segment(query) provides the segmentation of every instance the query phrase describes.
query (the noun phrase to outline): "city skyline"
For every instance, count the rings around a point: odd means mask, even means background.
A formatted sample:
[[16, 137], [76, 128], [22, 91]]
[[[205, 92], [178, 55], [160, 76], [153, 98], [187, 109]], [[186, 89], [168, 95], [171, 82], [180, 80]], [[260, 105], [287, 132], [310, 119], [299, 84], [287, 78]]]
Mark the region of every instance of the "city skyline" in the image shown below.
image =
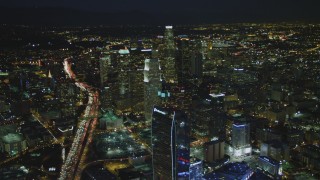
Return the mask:
[[48, 179], [71, 180], [103, 179], [118, 180], [197, 180], [230, 179], [253, 180], [320, 179], [320, 16], [318, 9], [320, 2], [289, 0], [278, 1], [272, 0], [261, 2], [251, 0], [241, 1], [180, 0], [172, 1], [123, 0], [117, 1], [54, 0], [4, 1], [0, 9], [0, 179]]

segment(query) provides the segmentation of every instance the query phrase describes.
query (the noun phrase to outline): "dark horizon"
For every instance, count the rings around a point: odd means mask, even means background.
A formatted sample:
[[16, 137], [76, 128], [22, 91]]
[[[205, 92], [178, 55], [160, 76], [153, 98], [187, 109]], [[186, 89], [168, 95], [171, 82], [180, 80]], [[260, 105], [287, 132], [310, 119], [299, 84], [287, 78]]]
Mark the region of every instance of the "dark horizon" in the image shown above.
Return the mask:
[[240, 12], [240, 11], [231, 13], [219, 12], [194, 12], [190, 11], [176, 12], [172, 11], [167, 13], [161, 12], [151, 12], [140, 10], [129, 10], [121, 12], [100, 12], [87, 10], [83, 10], [71, 7], [0, 7], [0, 20], [1, 24], [13, 24], [36, 25], [74, 26], [83, 25], [161, 25], [169, 24], [180, 25], [216, 24], [239, 23], [262, 23], [295, 22], [320, 22], [320, 17], [317, 17], [317, 14], [313, 12], [309, 12], [308, 14], [301, 14], [293, 12], [287, 14], [283, 14], [279, 12], [269, 13], [261, 12], [257, 13], [249, 12]]

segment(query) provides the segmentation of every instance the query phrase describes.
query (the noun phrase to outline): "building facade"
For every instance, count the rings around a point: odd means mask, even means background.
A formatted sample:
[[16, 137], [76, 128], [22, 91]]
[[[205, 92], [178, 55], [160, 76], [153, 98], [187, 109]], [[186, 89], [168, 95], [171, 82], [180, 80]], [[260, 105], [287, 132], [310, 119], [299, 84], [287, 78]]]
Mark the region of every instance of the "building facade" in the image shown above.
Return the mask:
[[250, 124], [245, 122], [234, 122], [232, 126], [232, 134], [231, 145], [228, 150], [230, 155], [234, 157], [246, 156], [250, 156], [252, 152], [252, 148], [250, 140]]
[[10, 133], [6, 135], [1, 137], [0, 140], [0, 150], [1, 152], [5, 152], [9, 154], [10, 155], [14, 155], [23, 151], [27, 149], [27, 144], [25, 139], [22, 134], [21, 134]]
[[172, 109], [173, 108], [163, 108], [155, 106], [153, 110], [152, 121], [152, 149], [154, 178], [154, 180], [166, 179], [170, 180], [175, 179], [189, 179], [190, 157], [190, 129], [187, 115], [184, 112]]
[[165, 33], [165, 37], [164, 35], [165, 41], [164, 56], [163, 73], [164, 79], [169, 83], [177, 83], [177, 75], [175, 61], [175, 55], [176, 51], [174, 38], [173, 31], [173, 27], [171, 26], [166, 26]]
[[159, 63], [158, 59], [147, 59], [145, 60], [144, 77], [144, 107], [145, 117], [146, 121], [151, 121], [152, 117], [153, 105], [158, 105], [159, 101], [158, 92], [159, 91], [161, 86], [160, 71]]

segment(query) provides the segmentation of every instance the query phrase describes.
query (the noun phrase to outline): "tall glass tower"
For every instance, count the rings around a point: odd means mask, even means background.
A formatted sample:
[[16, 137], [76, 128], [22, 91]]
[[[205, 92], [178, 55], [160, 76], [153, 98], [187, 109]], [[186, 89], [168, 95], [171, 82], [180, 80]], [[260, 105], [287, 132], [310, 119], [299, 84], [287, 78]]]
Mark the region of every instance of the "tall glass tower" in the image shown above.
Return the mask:
[[111, 56], [109, 52], [106, 52], [102, 53], [100, 60], [100, 85], [102, 89], [105, 87], [108, 80], [108, 72], [110, 68], [111, 62]]
[[246, 123], [234, 123], [232, 126], [232, 146], [235, 147], [243, 147], [249, 145], [250, 145], [250, 124]]
[[250, 156], [252, 152], [252, 149], [250, 141], [250, 124], [245, 122], [237, 122], [232, 125], [232, 148], [233, 152], [231, 153], [233, 157], [248, 156]]
[[144, 77], [144, 105], [145, 117], [146, 121], [151, 121], [152, 117], [153, 106], [158, 104], [160, 100], [158, 97], [158, 92], [161, 86], [160, 71], [159, 63], [158, 59], [147, 59], [145, 60]]
[[172, 51], [167, 53], [172, 53], [168, 55], [174, 56], [175, 45], [174, 41], [173, 26], [166, 26], [165, 28], [165, 32], [164, 36], [165, 40], [165, 46], [167, 50]]
[[187, 116], [184, 112], [170, 108], [163, 108], [156, 106], [153, 108], [152, 123], [152, 149], [153, 163], [154, 179], [157, 180], [163, 179], [168, 180], [185, 179], [189, 179], [190, 157], [190, 132], [189, 121]]
[[111, 78], [113, 74], [115, 74], [117, 70], [116, 69], [114, 66], [115, 54], [112, 52], [108, 50], [106, 50], [101, 53], [99, 65], [100, 75], [100, 86], [101, 92], [100, 96], [101, 108], [103, 109], [107, 108], [111, 106], [112, 99], [113, 97], [116, 93], [115, 92], [117, 88], [116, 84], [112, 84], [114, 85], [110, 86], [110, 83], [113, 82], [112, 78]]
[[171, 26], [166, 26], [165, 33], [165, 37], [164, 35], [165, 40], [165, 44], [164, 61], [164, 66], [163, 71], [165, 80], [169, 83], [176, 83], [177, 81], [177, 75], [175, 61], [175, 51], [176, 51], [173, 32], [173, 27]]

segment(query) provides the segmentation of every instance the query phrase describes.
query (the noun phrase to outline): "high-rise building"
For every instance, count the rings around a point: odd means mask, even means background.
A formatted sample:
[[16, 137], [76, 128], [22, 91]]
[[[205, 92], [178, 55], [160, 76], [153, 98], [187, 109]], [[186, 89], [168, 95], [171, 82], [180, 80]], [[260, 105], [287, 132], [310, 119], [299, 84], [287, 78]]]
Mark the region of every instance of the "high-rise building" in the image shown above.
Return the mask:
[[111, 62], [111, 56], [109, 52], [104, 52], [106, 53], [102, 53], [100, 60], [100, 84], [101, 88], [104, 88], [106, 85], [108, 78], [108, 71], [110, 70]]
[[261, 172], [268, 174], [266, 175], [270, 175], [274, 178], [272, 179], [282, 179], [281, 177], [283, 173], [282, 170], [282, 163], [279, 161], [278, 161], [266, 156], [260, 156], [258, 159], [258, 164], [257, 162], [258, 168], [256, 169], [260, 170], [264, 170]]
[[160, 103], [162, 107], [171, 107], [170, 102], [171, 104], [171, 89], [170, 85], [163, 80], [161, 84], [161, 88], [158, 92], [158, 96], [160, 100]]
[[235, 147], [242, 147], [247, 145], [250, 144], [250, 124], [244, 123], [234, 123], [232, 127], [232, 146]]
[[152, 121], [152, 149], [154, 177], [155, 180], [162, 179], [174, 180], [179, 179], [189, 179], [190, 157], [190, 129], [187, 115], [184, 112], [170, 108], [163, 108], [155, 106], [153, 110]]
[[[140, 69], [133, 69], [128, 72], [128, 80], [129, 78], [128, 88], [129, 98], [131, 102], [131, 109], [136, 112], [140, 112], [144, 111], [144, 82], [140, 81], [144, 78], [144, 69], [142, 68]], [[150, 112], [152, 109], [151, 107]]]
[[176, 65], [176, 69], [178, 76], [179, 83], [181, 80], [185, 80], [185, 79], [190, 77], [191, 69], [191, 55], [193, 51], [192, 50], [190, 45], [189, 38], [186, 36], [188, 35], [179, 35], [178, 37], [177, 46]]
[[192, 124], [193, 122], [192, 130], [195, 135], [200, 138], [200, 137], [204, 138], [206, 137], [213, 138], [217, 137], [220, 139], [225, 139], [226, 129], [226, 118], [224, 114], [219, 112], [218, 112], [211, 107], [207, 105], [200, 103], [194, 103], [191, 113], [192, 115]]
[[265, 141], [261, 143], [260, 150], [260, 156], [267, 156], [272, 158], [278, 161], [287, 160], [289, 160], [289, 148], [287, 144], [282, 142], [282, 141], [275, 140], [271, 140], [269, 141]]
[[192, 103], [192, 96], [193, 92], [192, 91], [192, 86], [191, 88], [190, 84], [184, 83], [185, 84], [180, 83], [182, 84], [177, 84], [171, 88], [172, 97], [170, 101], [171, 101], [171, 105], [174, 107], [176, 107], [188, 113]]
[[220, 140], [215, 140], [217, 141], [213, 141], [205, 143], [204, 146], [205, 146], [204, 151], [205, 161], [211, 163], [217, 160], [224, 158], [225, 152], [225, 142]]
[[161, 86], [160, 71], [159, 63], [158, 59], [147, 59], [145, 60], [144, 77], [144, 104], [145, 118], [147, 121], [151, 121], [152, 117], [153, 106], [155, 105], [159, 105], [159, 101], [158, 92], [159, 91]]
[[173, 31], [173, 27], [171, 26], [166, 26], [165, 34], [164, 39], [165, 37], [165, 41], [164, 58], [164, 64], [163, 73], [165, 80], [169, 83], [176, 83], [177, 81], [177, 75], [175, 61], [175, 45]]
[[173, 30], [173, 26], [166, 26], [165, 29], [165, 36], [164, 34], [165, 42], [165, 48], [168, 54], [167, 55], [169, 56], [173, 56], [174, 58], [175, 52], [175, 46], [174, 37]]
[[251, 155], [252, 151], [252, 149], [250, 141], [250, 124], [245, 122], [234, 122], [232, 125], [232, 133], [231, 146], [229, 149], [229, 154], [234, 157], [247, 156]]
[[27, 144], [25, 139], [22, 134], [12, 133], [10, 133], [1, 137], [0, 138], [0, 152], [5, 152], [11, 155], [16, 155], [16, 154], [21, 152], [27, 149]]
[[105, 109], [106, 108], [111, 106], [112, 96], [113, 95], [115, 94], [117, 87], [115, 83], [114, 77], [117, 77], [117, 69], [114, 62], [116, 55], [114, 52], [109, 51], [105, 51], [101, 53], [100, 61], [100, 65], [99, 69], [100, 73], [100, 84], [101, 92], [100, 96], [101, 108]]
[[191, 57], [191, 74], [198, 78], [201, 78], [203, 74], [203, 62], [202, 57], [200, 53], [193, 53]]
[[300, 162], [306, 167], [312, 169], [320, 170], [320, 147], [319, 147], [315, 145], [304, 145], [306, 146], [302, 146], [301, 151], [302, 153], [300, 157], [296, 157], [294, 158], [299, 158]]
[[79, 90], [73, 83], [69, 82], [60, 82], [58, 86], [57, 97], [59, 98], [60, 104], [61, 117], [63, 118], [67, 118], [74, 117], [76, 114], [76, 107], [75, 105], [77, 101], [77, 95], [79, 92]]

